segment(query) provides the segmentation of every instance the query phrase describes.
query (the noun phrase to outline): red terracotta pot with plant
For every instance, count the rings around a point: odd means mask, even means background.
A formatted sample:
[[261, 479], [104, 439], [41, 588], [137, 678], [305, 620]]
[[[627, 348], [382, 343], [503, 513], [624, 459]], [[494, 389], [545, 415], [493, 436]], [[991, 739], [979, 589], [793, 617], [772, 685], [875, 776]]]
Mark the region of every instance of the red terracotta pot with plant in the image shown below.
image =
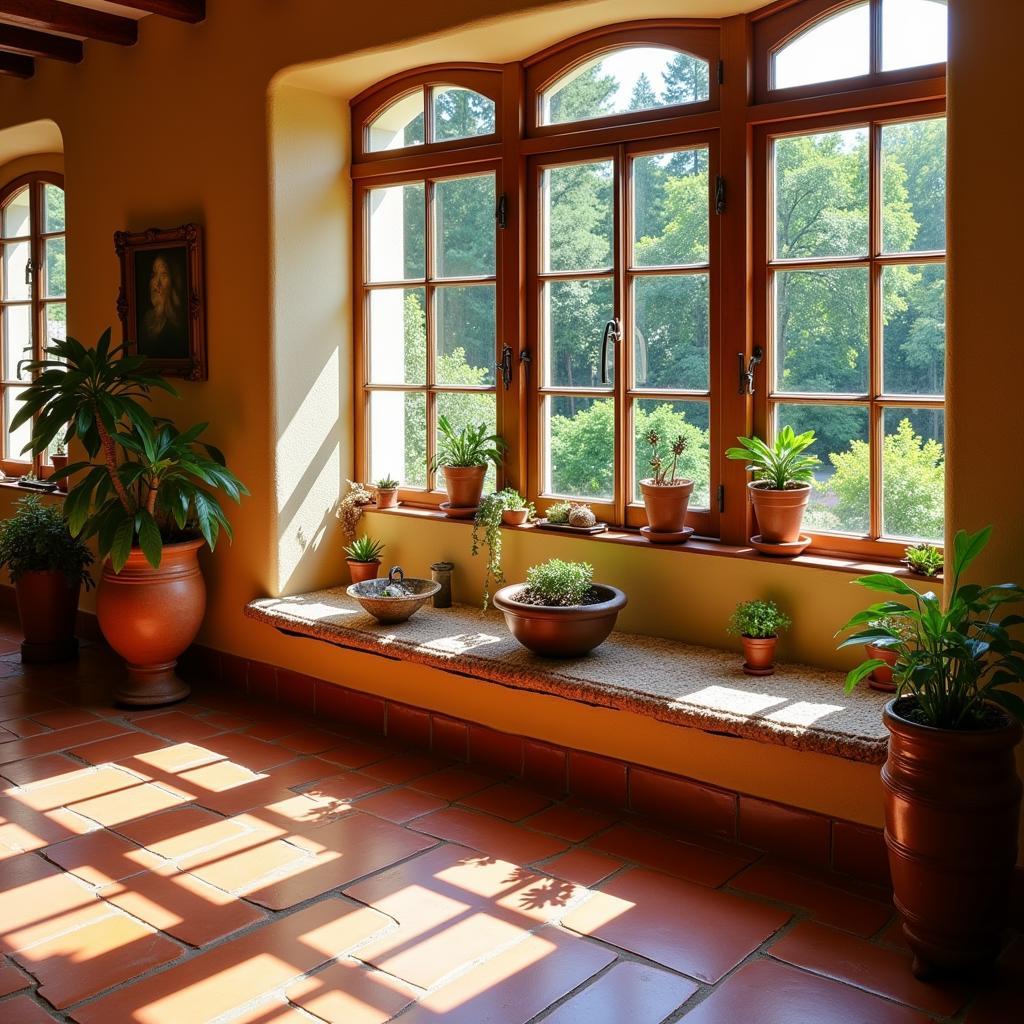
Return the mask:
[[743, 671], [749, 675], [761, 676], [773, 674], [775, 649], [779, 633], [791, 626], [791, 621], [772, 601], [754, 600], [739, 603], [733, 613], [726, 631], [740, 638], [745, 656]]
[[493, 464], [496, 468], [500, 464], [506, 444], [499, 436], [487, 433], [487, 424], [469, 425], [457, 431], [445, 415], [438, 419], [438, 450], [433, 461], [434, 470], [441, 469], [449, 499], [442, 507], [448, 515], [469, 517], [479, 506], [488, 467]]
[[682, 540], [688, 507], [694, 484], [692, 479], [677, 477], [677, 471], [680, 460], [687, 448], [686, 438], [680, 435], [670, 444], [671, 461], [667, 466], [659, 451], [660, 438], [657, 432], [652, 430], [645, 437], [652, 450], [649, 464], [653, 472], [652, 477], [639, 481], [648, 521], [648, 529], [644, 534], [648, 540], [672, 537]]
[[248, 491], [228, 468], [218, 449], [197, 440], [207, 424], [198, 424], [181, 433], [167, 420], [154, 421], [136, 397], [148, 397], [153, 387], [177, 394], [165, 380], [142, 373], [144, 358], [130, 355], [123, 346], [111, 348], [109, 328], [91, 350], [72, 338], [53, 340], [46, 358], [26, 364], [36, 378], [25, 392], [23, 406], [12, 423], [11, 430], [34, 419], [31, 450], [43, 452], [67, 422], [67, 439], [78, 436], [90, 460], [70, 465], [62, 472], [79, 480], [69, 491], [65, 506], [70, 533], [83, 538], [95, 537], [104, 566], [97, 598], [97, 619], [106, 640], [127, 661], [127, 678], [115, 686], [115, 699], [130, 705], [160, 704], [184, 698], [190, 689], [175, 673], [176, 659], [195, 638], [205, 610], [205, 589], [196, 553], [205, 544], [213, 549], [222, 530], [230, 537], [231, 529], [218, 498], [218, 491], [237, 501]]
[[66, 468], [69, 462], [69, 458], [65, 450], [62, 445], [58, 450], [50, 455], [50, 460], [54, 473], [58, 474], [57, 484], [61, 491], [66, 493], [68, 489], [68, 482], [66, 476], [60, 475]]
[[378, 576], [381, 562], [380, 556], [384, 548], [384, 543], [367, 536], [363, 535], [344, 548], [352, 584], [374, 579]]
[[376, 501], [376, 505], [378, 509], [388, 509], [398, 507], [398, 495], [399, 481], [393, 477], [387, 476], [377, 481], [375, 485]]
[[[874, 574], [856, 581], [871, 590], [898, 597], [874, 605], [852, 618], [843, 629], [857, 630], [839, 646], [873, 645], [895, 652], [897, 695], [885, 708], [884, 719], [890, 735], [888, 758], [881, 774], [885, 793], [886, 838], [896, 906], [904, 920], [903, 930], [914, 955], [913, 973], [923, 978], [940, 971], [972, 970], [991, 963], [999, 951], [1016, 861], [1022, 786], [1015, 767], [1014, 748], [1021, 739], [1024, 702], [1009, 687], [1022, 681], [1020, 642], [1011, 636], [1022, 620], [1018, 615], [1002, 615], [1002, 605], [1024, 601], [1024, 589], [1015, 584], [984, 586], [963, 583], [963, 574], [989, 541], [990, 527], [972, 535], [960, 530], [954, 540], [953, 574], [943, 602], [932, 592], [921, 595], [892, 574]], [[847, 675], [846, 692], [886, 662], [870, 658]]]

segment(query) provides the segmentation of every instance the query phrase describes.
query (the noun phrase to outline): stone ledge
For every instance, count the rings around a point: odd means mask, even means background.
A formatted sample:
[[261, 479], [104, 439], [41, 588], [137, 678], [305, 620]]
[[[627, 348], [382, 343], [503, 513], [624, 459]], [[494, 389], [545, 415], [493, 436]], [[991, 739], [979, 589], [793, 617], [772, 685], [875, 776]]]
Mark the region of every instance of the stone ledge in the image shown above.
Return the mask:
[[758, 679], [743, 674], [737, 654], [666, 639], [616, 632], [596, 651], [583, 658], [560, 661], [544, 660], [523, 649], [509, 634], [500, 614], [463, 606], [440, 610], [427, 605], [405, 624], [386, 626], [377, 623], [339, 587], [287, 597], [257, 599], [246, 606], [245, 615], [286, 632], [393, 659], [411, 661], [456, 674], [608, 708], [626, 710], [672, 724], [875, 764], [885, 760], [887, 737], [881, 713], [888, 696], [865, 688], [844, 696], [842, 674], [800, 665], [780, 665], [774, 676]]

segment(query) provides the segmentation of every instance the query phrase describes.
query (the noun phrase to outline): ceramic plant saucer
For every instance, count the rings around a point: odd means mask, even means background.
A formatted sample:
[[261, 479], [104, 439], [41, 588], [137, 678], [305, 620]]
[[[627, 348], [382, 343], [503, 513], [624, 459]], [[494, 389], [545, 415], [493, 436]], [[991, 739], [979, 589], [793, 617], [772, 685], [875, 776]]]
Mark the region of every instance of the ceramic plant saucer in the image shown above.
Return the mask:
[[811, 538], [802, 534], [797, 542], [773, 543], [762, 540], [761, 535], [756, 535], [750, 538], [751, 545], [762, 554], [773, 557], [794, 557], [803, 553], [811, 545]]
[[439, 507], [447, 517], [459, 519], [466, 519], [473, 518], [479, 506], [457, 507], [453, 507], [450, 502], [442, 502]]
[[755, 668], [750, 666], [744, 661], [742, 668], [744, 673], [751, 676], [766, 676], [774, 674], [775, 670], [774, 666], [767, 668]]
[[679, 531], [663, 532], [658, 532], [654, 531], [648, 526], [640, 527], [640, 533], [644, 536], [647, 541], [656, 544], [682, 543], [688, 540], [690, 536], [694, 533], [694, 528], [686, 527]]

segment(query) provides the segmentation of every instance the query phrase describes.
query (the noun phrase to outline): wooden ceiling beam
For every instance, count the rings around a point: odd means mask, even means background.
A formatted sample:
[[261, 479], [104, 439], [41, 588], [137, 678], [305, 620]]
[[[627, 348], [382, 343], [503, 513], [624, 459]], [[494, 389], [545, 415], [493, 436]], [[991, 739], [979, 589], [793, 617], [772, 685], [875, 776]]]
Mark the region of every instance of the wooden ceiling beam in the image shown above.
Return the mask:
[[122, 45], [132, 45], [137, 42], [137, 24], [134, 20], [87, 8], [77, 6], [57, 0], [0, 0], [0, 22], [44, 32], [53, 32]]
[[44, 57], [76, 63], [83, 59], [83, 44], [78, 40], [0, 23], [0, 50], [29, 57]]
[[145, 12], [191, 23], [201, 22], [205, 17], [205, 0], [114, 0], [121, 6]]
[[19, 54], [0, 52], [0, 75], [27, 78], [31, 77], [34, 73], [35, 68], [33, 59]]

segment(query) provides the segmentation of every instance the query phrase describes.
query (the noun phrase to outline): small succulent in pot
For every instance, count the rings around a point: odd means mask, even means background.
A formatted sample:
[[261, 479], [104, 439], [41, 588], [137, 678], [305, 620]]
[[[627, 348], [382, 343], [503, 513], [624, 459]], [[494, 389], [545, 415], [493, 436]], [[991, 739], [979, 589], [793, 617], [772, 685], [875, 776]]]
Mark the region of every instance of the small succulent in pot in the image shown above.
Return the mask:
[[752, 600], [739, 603], [731, 616], [727, 629], [728, 634], [739, 636], [744, 649], [745, 661], [743, 667], [744, 672], [751, 675], [768, 675], [774, 673], [774, 655], [778, 634], [791, 626], [791, 619], [772, 601]]
[[384, 548], [383, 543], [366, 535], [362, 535], [344, 548], [353, 584], [354, 583], [376, 578], [380, 567], [380, 555]]
[[905, 560], [909, 568], [914, 572], [924, 576], [933, 577], [940, 575], [944, 567], [944, 558], [942, 550], [934, 544], [924, 542], [906, 547]]
[[483, 601], [484, 611], [489, 606], [492, 579], [497, 584], [504, 584], [505, 580], [501, 566], [502, 546], [501, 525], [522, 525], [535, 514], [534, 505], [528, 502], [513, 488], [507, 488], [482, 498], [474, 516], [472, 536], [472, 553], [475, 557], [483, 548], [487, 548]]
[[447, 511], [451, 512], [478, 507], [481, 497], [486, 473], [489, 465], [500, 466], [507, 445], [499, 435], [489, 433], [486, 423], [468, 425], [457, 431], [448, 418], [442, 415], [438, 420], [438, 447], [430, 468], [442, 470], [449, 499]]
[[689, 500], [694, 486], [694, 480], [676, 477], [679, 460], [686, 450], [688, 441], [681, 434], [669, 445], [670, 463], [661, 454], [661, 439], [658, 433], [652, 430], [646, 436], [646, 442], [652, 448], [649, 463], [653, 473], [652, 477], [638, 482], [643, 495], [650, 530], [656, 533], [679, 533], [684, 529]]
[[399, 481], [395, 478], [388, 475], [376, 481], [375, 485], [376, 497], [376, 504], [378, 509], [385, 509], [397, 507], [398, 503], [398, 495]]

